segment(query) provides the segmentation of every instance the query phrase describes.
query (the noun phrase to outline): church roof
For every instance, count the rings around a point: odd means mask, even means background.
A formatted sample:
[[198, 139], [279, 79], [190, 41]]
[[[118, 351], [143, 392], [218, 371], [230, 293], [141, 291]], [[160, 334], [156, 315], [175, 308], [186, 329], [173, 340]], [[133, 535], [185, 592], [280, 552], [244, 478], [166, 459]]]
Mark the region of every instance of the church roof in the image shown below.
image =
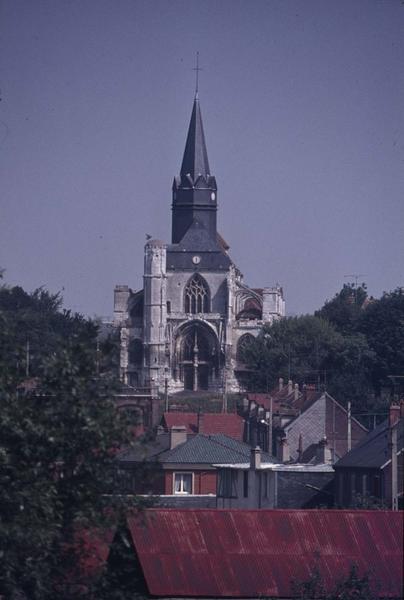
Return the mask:
[[202, 121], [201, 111], [198, 97], [195, 97], [186, 143], [181, 169], [181, 176], [185, 178], [189, 173], [194, 181], [200, 175], [209, 176], [210, 172], [205, 139]]

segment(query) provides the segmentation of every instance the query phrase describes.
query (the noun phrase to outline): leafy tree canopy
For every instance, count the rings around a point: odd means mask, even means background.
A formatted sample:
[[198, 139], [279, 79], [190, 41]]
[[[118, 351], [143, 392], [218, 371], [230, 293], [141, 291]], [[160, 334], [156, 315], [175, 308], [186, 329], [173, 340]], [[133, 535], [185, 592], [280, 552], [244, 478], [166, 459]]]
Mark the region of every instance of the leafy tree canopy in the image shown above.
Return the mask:
[[254, 370], [253, 385], [262, 390], [271, 389], [276, 385], [278, 378], [291, 379], [299, 383], [315, 383], [324, 385], [331, 394], [345, 404], [350, 399], [355, 410], [365, 410], [378, 404], [378, 399], [383, 391], [391, 387], [390, 376], [402, 377], [404, 373], [404, 293], [401, 288], [385, 294], [379, 299], [368, 298], [365, 283], [360, 286], [344, 285], [341, 291], [315, 314], [283, 319], [263, 328], [261, 335], [245, 351], [245, 360]]
[[[112, 513], [116, 516], [121, 500], [115, 497], [114, 504], [108, 494], [114, 487], [114, 458], [119, 445], [131, 443], [131, 431], [125, 417], [116, 410], [113, 400], [114, 380], [109, 371], [99, 372], [99, 354], [96, 343], [97, 325], [81, 316], [62, 309], [60, 297], [41, 289], [29, 294], [19, 287], [11, 288], [4, 286], [0, 290], [0, 481], [0, 597], [36, 600], [85, 596], [88, 590], [85, 585], [72, 593], [63, 583], [74, 578], [74, 562], [69, 562], [65, 545], [73, 542], [78, 524], [83, 528], [102, 524]], [[27, 353], [27, 337], [30, 343], [29, 376], [35, 376], [34, 386], [26, 387]]]

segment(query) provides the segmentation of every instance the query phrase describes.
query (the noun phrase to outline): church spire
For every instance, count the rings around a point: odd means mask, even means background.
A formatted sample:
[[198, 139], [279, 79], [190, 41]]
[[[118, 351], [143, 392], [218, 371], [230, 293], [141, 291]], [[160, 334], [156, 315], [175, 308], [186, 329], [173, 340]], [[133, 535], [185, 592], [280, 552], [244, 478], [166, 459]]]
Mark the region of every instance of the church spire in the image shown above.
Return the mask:
[[174, 178], [173, 188], [172, 221], [172, 243], [179, 243], [193, 223], [198, 227], [204, 228], [211, 239], [216, 240], [216, 223], [217, 201], [216, 195], [217, 189], [215, 178], [210, 173], [206, 144], [198, 95], [196, 92], [193, 106], [180, 173], [180, 176]]
[[189, 127], [183, 159], [180, 173], [182, 177], [190, 176], [194, 182], [200, 174], [205, 177], [209, 176], [210, 172], [203, 126], [199, 100], [196, 93]]

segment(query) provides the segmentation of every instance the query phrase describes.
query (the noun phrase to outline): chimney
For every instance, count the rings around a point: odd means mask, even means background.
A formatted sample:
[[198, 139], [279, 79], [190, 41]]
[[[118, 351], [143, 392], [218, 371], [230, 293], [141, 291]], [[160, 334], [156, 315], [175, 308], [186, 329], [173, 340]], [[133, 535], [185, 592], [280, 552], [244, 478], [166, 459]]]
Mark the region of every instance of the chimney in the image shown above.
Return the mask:
[[298, 383], [295, 383], [294, 388], [294, 401], [297, 401], [299, 398], [299, 387]]
[[261, 464], [261, 452], [260, 447], [256, 447], [251, 449], [250, 458], [250, 468], [255, 470], [260, 468]]
[[279, 451], [279, 460], [283, 463], [289, 462], [290, 460], [290, 450], [288, 440], [285, 436], [280, 440]]
[[198, 411], [197, 420], [197, 432], [200, 434], [204, 432], [204, 417], [203, 413], [199, 412]]
[[293, 384], [292, 380], [288, 380], [288, 394], [289, 396], [292, 392], [293, 388]]
[[284, 383], [284, 382], [283, 378], [279, 378], [279, 391], [282, 391]]
[[394, 427], [399, 421], [400, 419], [400, 415], [401, 409], [400, 411], [400, 406], [395, 404], [391, 404], [389, 410], [389, 426], [390, 428]]
[[328, 446], [327, 438], [325, 437], [318, 443], [316, 454], [316, 464], [331, 464], [332, 462], [331, 451]]
[[187, 436], [186, 427], [184, 426], [173, 426], [170, 431], [170, 449], [172, 449], [181, 444], [187, 441]]

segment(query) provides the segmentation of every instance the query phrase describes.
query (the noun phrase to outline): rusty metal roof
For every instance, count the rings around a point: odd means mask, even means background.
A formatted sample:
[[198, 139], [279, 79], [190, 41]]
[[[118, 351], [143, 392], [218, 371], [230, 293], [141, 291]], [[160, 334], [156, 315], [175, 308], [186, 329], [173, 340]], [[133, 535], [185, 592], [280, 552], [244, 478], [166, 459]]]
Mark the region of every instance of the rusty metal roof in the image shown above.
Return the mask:
[[261, 597], [292, 598], [291, 580], [308, 580], [315, 567], [320, 572], [327, 590], [331, 590], [339, 578], [346, 576], [354, 563], [362, 574], [368, 572], [379, 596], [389, 598], [403, 598], [403, 513], [389, 511], [287, 510], [205, 510], [149, 509], [128, 518], [128, 523], [150, 594], [157, 596], [185, 597], [233, 597], [256, 598]]

